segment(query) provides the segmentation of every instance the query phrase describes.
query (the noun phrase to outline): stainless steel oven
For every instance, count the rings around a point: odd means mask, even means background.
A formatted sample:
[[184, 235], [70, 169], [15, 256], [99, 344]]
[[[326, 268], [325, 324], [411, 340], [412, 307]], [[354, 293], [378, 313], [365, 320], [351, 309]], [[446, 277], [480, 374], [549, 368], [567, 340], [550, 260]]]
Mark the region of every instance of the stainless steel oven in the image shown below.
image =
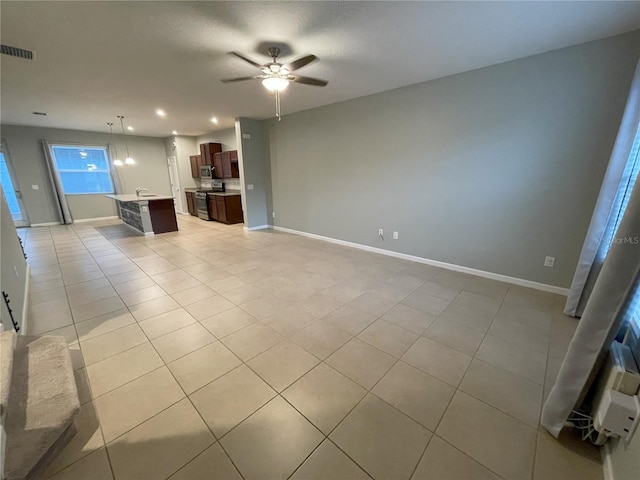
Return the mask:
[[212, 220], [209, 214], [208, 205], [208, 193], [223, 192], [225, 191], [225, 187], [223, 182], [215, 182], [211, 182], [210, 188], [206, 190], [199, 190], [194, 194], [196, 206], [197, 214], [199, 218], [206, 220]]
[[197, 213], [198, 217], [205, 220], [210, 220], [209, 216], [207, 200], [207, 193], [205, 192], [198, 191], [194, 194], [195, 200]]

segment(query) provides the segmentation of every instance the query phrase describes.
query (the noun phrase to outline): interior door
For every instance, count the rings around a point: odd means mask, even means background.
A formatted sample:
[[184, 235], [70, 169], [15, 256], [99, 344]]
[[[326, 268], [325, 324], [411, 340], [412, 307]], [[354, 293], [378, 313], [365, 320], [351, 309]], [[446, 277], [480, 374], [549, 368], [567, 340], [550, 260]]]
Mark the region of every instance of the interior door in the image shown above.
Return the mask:
[[176, 157], [172, 156], [167, 158], [172, 194], [174, 201], [174, 205], [177, 212], [181, 213], [185, 213], [182, 198], [178, 172], [177, 168], [177, 164]]
[[5, 197], [11, 214], [16, 227], [24, 227], [29, 226], [29, 222], [21, 193], [15, 179], [6, 148], [4, 146], [4, 141], [0, 147], [0, 180]]

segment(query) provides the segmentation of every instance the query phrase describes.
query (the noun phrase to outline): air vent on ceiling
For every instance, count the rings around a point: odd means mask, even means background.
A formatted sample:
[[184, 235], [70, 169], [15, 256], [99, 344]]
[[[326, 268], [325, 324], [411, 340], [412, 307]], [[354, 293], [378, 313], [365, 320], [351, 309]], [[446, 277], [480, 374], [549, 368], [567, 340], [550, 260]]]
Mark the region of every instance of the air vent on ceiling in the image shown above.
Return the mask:
[[10, 46], [2, 44], [0, 47], [0, 53], [11, 56], [32, 60], [35, 58], [35, 52], [28, 50]]

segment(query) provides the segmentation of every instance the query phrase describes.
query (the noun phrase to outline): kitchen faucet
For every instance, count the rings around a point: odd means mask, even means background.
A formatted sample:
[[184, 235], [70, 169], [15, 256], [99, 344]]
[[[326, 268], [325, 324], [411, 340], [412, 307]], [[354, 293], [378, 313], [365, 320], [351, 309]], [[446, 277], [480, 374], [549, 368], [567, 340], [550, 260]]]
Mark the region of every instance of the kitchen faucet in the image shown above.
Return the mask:
[[139, 196], [143, 192], [147, 192], [150, 190], [147, 188], [141, 187], [137, 187], [136, 190], [136, 195]]

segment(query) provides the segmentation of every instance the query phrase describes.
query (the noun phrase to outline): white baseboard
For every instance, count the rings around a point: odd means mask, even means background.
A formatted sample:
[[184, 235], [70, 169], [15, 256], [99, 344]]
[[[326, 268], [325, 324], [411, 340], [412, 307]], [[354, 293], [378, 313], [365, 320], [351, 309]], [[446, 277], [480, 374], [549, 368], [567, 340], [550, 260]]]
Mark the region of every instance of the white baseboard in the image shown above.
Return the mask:
[[41, 227], [54, 226], [61, 225], [61, 223], [59, 222], [46, 222], [44, 223], [34, 223], [29, 226], [32, 227]]
[[26, 276], [25, 285], [25, 289], [22, 308], [22, 316], [20, 326], [20, 333], [26, 336], [28, 327], [27, 323], [28, 313], [29, 300], [30, 288], [30, 266], [27, 262], [27, 266], [25, 274]]
[[611, 445], [610, 441], [607, 441], [601, 450], [601, 455], [603, 467], [603, 476], [604, 480], [615, 480], [613, 470], [613, 466], [611, 456]]
[[74, 219], [74, 223], [86, 223], [96, 221], [100, 221], [117, 219], [120, 217], [116, 216], [107, 216], [105, 217], [100, 217], [81, 219]]
[[245, 225], [244, 229], [248, 231], [251, 231], [260, 230], [272, 228], [270, 225], [259, 225], [261, 226], [247, 227]]
[[568, 296], [569, 289], [555, 286], [490, 272], [420, 257], [369, 246], [300, 231], [277, 226], [271, 227], [275, 230], [311, 238], [375, 253], [429, 265], [445, 269], [474, 275], [485, 278], [553, 293]]

